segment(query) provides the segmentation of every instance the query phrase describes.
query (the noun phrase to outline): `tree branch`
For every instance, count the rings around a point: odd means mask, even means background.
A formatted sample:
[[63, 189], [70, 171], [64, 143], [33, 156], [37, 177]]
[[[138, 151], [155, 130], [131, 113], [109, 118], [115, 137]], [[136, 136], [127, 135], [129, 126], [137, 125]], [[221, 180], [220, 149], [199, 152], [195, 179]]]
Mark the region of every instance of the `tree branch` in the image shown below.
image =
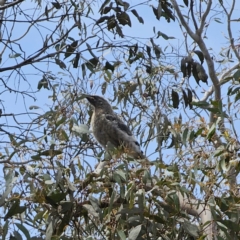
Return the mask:
[[[203, 54], [207, 64], [208, 68], [209, 75], [213, 84], [215, 95], [215, 100], [219, 101], [220, 99], [221, 101], [221, 91], [219, 81], [216, 75], [215, 70], [214, 63], [203, 40], [201, 36], [206, 18], [209, 13], [212, 4], [212, 0], [209, 0], [207, 6], [206, 10], [202, 17], [201, 21], [201, 25], [199, 29], [194, 34], [193, 32], [188, 25], [185, 20], [182, 14], [176, 1], [177, 0], [171, 0], [173, 7], [175, 10], [183, 26], [187, 31], [187, 32], [190, 36], [198, 45]], [[214, 122], [213, 114], [211, 114], [210, 118], [210, 122]]]
[[197, 32], [200, 34], [202, 34], [204, 26], [205, 26], [206, 19], [210, 11], [212, 4], [212, 0], [209, 0], [207, 6], [206, 10], [203, 15], [201, 19], [200, 27], [199, 28]]
[[[235, 7], [235, 0], [233, 0], [231, 8], [229, 13], [228, 13], [226, 8], [224, 7], [223, 2], [221, 5], [223, 8], [227, 16], [227, 26], [229, 38], [230, 44], [233, 51], [235, 55], [239, 62], [240, 62], [240, 56], [236, 49], [234, 42], [234, 39], [232, 34], [231, 25], [231, 18], [233, 11]], [[221, 4], [221, 1], [220, 2]]]

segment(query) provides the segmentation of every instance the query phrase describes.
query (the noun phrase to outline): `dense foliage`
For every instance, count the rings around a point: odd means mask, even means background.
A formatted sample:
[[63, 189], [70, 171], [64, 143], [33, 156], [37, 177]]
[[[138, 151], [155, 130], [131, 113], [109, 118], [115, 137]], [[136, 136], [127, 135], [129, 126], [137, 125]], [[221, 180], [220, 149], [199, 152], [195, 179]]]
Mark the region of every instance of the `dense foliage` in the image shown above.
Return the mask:
[[[0, 212], [0, 228], [2, 239], [202, 239], [240, 239], [238, 174], [240, 170], [238, 126], [239, 122], [240, 76], [239, 31], [239, 19], [235, 1], [154, 0], [138, 1], [107, 0], [33, 1], [16, 0], [0, 3], [0, 29], [1, 33], [0, 54], [1, 89], [0, 130], [1, 142], [0, 149], [1, 177]], [[91, 133], [90, 120], [92, 109], [84, 97], [85, 93], [102, 95], [110, 101], [115, 110], [134, 132], [151, 164], [124, 156], [110, 157], [95, 140]], [[217, 33], [224, 35], [219, 42]]]

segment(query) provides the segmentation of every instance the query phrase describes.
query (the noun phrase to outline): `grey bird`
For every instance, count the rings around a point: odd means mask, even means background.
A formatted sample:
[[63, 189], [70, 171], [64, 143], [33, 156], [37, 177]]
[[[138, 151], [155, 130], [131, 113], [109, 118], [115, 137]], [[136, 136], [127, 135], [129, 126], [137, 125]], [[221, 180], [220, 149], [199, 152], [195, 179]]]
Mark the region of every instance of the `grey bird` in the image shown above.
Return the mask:
[[109, 143], [119, 150], [120, 153], [126, 153], [130, 156], [137, 159], [141, 159], [145, 158], [140, 148], [140, 145], [136, 139], [133, 135], [129, 128], [117, 115], [113, 110], [111, 106], [106, 99], [100, 96], [94, 95], [85, 95], [85, 96], [89, 102], [94, 108], [93, 114], [91, 118], [91, 127], [94, 135], [97, 141], [101, 144], [104, 149], [106, 149]]

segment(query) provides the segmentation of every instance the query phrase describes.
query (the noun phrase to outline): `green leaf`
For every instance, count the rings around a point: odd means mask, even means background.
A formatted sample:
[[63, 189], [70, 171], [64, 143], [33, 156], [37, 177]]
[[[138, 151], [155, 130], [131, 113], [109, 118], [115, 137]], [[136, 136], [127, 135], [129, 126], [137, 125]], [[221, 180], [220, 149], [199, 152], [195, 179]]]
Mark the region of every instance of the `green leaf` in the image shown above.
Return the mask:
[[48, 156], [52, 157], [62, 154], [62, 151], [60, 150], [48, 149], [50, 150], [46, 150], [42, 152], [40, 152], [40, 156]]
[[162, 51], [161, 48], [155, 45], [154, 47], [154, 51], [157, 58], [160, 58], [161, 56]]
[[113, 204], [115, 200], [116, 194], [115, 190], [113, 190], [111, 196], [108, 208], [108, 214], [111, 213], [111, 212], [113, 208]]
[[106, 7], [104, 8], [102, 13], [100, 14], [106, 14], [112, 10], [112, 7], [110, 6], [108, 7]]
[[78, 45], [78, 40], [77, 40], [72, 43], [70, 44], [72, 45], [68, 45], [68, 46], [65, 53], [65, 59], [69, 57], [71, 54], [72, 56], [72, 54], [75, 50]]
[[19, 53], [14, 53], [16, 54], [11, 54], [10, 53], [9, 58], [16, 58], [22, 55]]
[[18, 178], [17, 176], [17, 172], [11, 169], [11, 170], [8, 171], [8, 172], [4, 174], [5, 182], [5, 191], [1, 194], [0, 199], [0, 206], [2, 206], [6, 200], [6, 199], [8, 195], [12, 190], [15, 186], [15, 182], [16, 182]]
[[65, 116], [63, 117], [59, 120], [56, 122], [56, 127], [57, 127], [66, 122], [67, 118]]
[[153, 9], [154, 14], [158, 21], [160, 19], [161, 15], [159, 17], [159, 13], [158, 9], [152, 6], [152, 11]]
[[59, 140], [63, 141], [67, 141], [65, 142], [69, 141], [69, 139], [68, 135], [64, 129], [60, 129], [59, 134], [58, 133]]
[[201, 63], [202, 65], [204, 61], [204, 56], [202, 52], [198, 50], [195, 50], [194, 53], [196, 53]]
[[235, 102], [237, 102], [240, 98], [240, 91], [236, 94], [235, 98]]
[[110, 30], [116, 27], [117, 23], [117, 22], [114, 15], [110, 17], [109, 16], [107, 23], [108, 30]]
[[131, 10], [131, 11], [138, 20], [140, 23], [144, 24], [144, 21], [142, 17], [140, 17], [135, 9]]
[[52, 205], [54, 206], [55, 205], [61, 201], [64, 200], [67, 194], [68, 193], [61, 192], [57, 192], [59, 193], [52, 193], [51, 195], [45, 196], [46, 201]]
[[120, 27], [118, 26], [120, 25], [116, 25], [116, 31], [121, 38], [125, 37], [124, 36], [122, 31]]
[[184, 4], [188, 7], [188, 0], [183, 0]]
[[37, 109], [41, 108], [35, 105], [33, 105], [29, 107], [30, 110]]
[[158, 37], [156, 38], [161, 37], [162, 37], [166, 40], [173, 39], [175, 39], [175, 37], [170, 37], [163, 33], [159, 31], [158, 32]]
[[41, 79], [38, 83], [38, 87], [37, 87], [39, 91], [43, 86], [44, 89], [48, 89], [49, 91], [48, 82], [48, 81], [44, 76], [43, 79]]
[[124, 11], [127, 11], [130, 5], [128, 2], [123, 2], [122, 0], [123, 3]]
[[82, 70], [82, 77], [85, 78], [86, 74], [86, 69], [85, 64], [84, 62], [81, 66]]
[[197, 226], [187, 221], [184, 221], [182, 225], [184, 229], [187, 233], [193, 237], [197, 238], [198, 236], [199, 238], [199, 230]]
[[235, 87], [231, 86], [230, 86], [228, 90], [227, 95], [230, 96], [236, 93], [240, 90], [240, 87], [233, 88]]
[[93, 206], [92, 206], [89, 204], [84, 204], [83, 207], [84, 208], [88, 211], [89, 214], [95, 217], [99, 217], [99, 214], [94, 210]]
[[191, 134], [188, 134], [188, 141], [191, 142], [196, 138], [196, 135], [194, 130], [189, 133]]
[[128, 237], [129, 240], [134, 240], [138, 239], [139, 234], [142, 228], [142, 225], [141, 224], [131, 229]]
[[185, 129], [182, 136], [182, 141], [185, 146], [186, 146], [187, 139], [188, 135], [188, 130], [190, 129], [186, 128]]
[[11, 233], [10, 240], [23, 240], [23, 239], [20, 233], [19, 232], [19, 231], [14, 230], [13, 232], [13, 236]]
[[78, 67], [78, 63], [80, 58], [80, 53], [77, 53], [74, 59], [73, 64], [73, 68], [77, 68]]
[[226, 150], [224, 146], [219, 146], [221, 147], [218, 147], [214, 153], [214, 157], [217, 157], [223, 154]]
[[116, 3], [119, 5], [124, 7], [124, 11], [128, 11], [127, 10], [129, 7], [130, 6], [129, 3], [126, 2], [121, 0], [116, 0]]
[[85, 64], [88, 69], [93, 73], [95, 73], [94, 69], [96, 68], [99, 62], [99, 58], [92, 58], [88, 60]]
[[57, 64], [60, 68], [65, 69], [66, 67], [65, 63], [62, 61], [56, 58], [55, 59], [56, 64]]
[[210, 104], [208, 102], [204, 101], [199, 101], [197, 102], [192, 102], [192, 105], [194, 105], [198, 107], [206, 109], [206, 108], [210, 107]]
[[207, 137], [208, 140], [211, 140], [212, 136], [215, 134], [216, 130], [216, 124], [215, 123], [213, 124], [212, 125], [208, 132]]
[[99, 10], [100, 14], [104, 8], [110, 1], [111, 0], [105, 0], [103, 4], [101, 6]]
[[55, 2], [52, 2], [52, 4], [56, 9], [60, 9], [61, 7], [60, 3], [59, 2], [55, 0]]
[[104, 95], [106, 91], [108, 83], [106, 82], [104, 82], [101, 87], [102, 96], [103, 95]]
[[214, 18], [214, 20], [218, 23], [224, 24], [223, 23], [220, 18]]
[[4, 222], [5, 221], [13, 216], [17, 214], [21, 214], [22, 213], [26, 210], [26, 206], [20, 206], [20, 200], [18, 199], [16, 200], [15, 200], [10, 208], [4, 218]]
[[39, 154], [31, 156], [31, 159], [36, 160], [41, 160], [41, 156], [42, 155]]
[[236, 81], [240, 82], [240, 69], [238, 69], [234, 74], [233, 76], [235, 80]]
[[121, 230], [117, 231], [117, 232], [121, 240], [126, 240], [126, 236], [123, 230]]
[[179, 96], [177, 92], [172, 89], [172, 96], [173, 106], [174, 108], [178, 108], [179, 104]]
[[96, 21], [96, 24], [99, 24], [105, 21], [106, 20], [107, 20], [111, 17], [107, 16], [104, 16], [100, 18]]
[[178, 212], [180, 210], [180, 206], [179, 197], [178, 198], [177, 193], [176, 195], [175, 193], [171, 195], [174, 202], [175, 207]]
[[188, 105], [189, 104], [188, 97], [185, 91], [182, 89], [183, 96], [185, 107], [185, 109]]
[[54, 225], [53, 220], [50, 221], [48, 221], [48, 226], [46, 232], [46, 237], [44, 237], [48, 240], [52, 239], [50, 240], [52, 240], [53, 228], [53, 223]]
[[160, 216], [162, 215], [158, 216], [153, 214], [149, 214], [148, 212], [144, 212], [144, 216], [150, 219], [151, 220], [152, 220], [157, 223], [164, 224], [166, 224], [166, 222], [163, 217]]
[[24, 226], [23, 224], [15, 223], [15, 224], [19, 229], [20, 230], [22, 231], [25, 236], [27, 240], [30, 240], [31, 238], [29, 232]]
[[207, 110], [213, 113], [220, 113], [220, 112], [219, 108], [216, 108], [210, 107], [205, 109], [207, 109]]
[[117, 13], [117, 18], [120, 24], [124, 26], [127, 25], [131, 27], [131, 21], [129, 15], [125, 12], [119, 12], [121, 13]]
[[44, 11], [47, 18], [48, 19], [49, 18], [47, 5], [46, 4], [45, 10], [46, 11]]
[[95, 198], [91, 195], [90, 194], [89, 199], [90, 201], [92, 206], [96, 212], [101, 212], [101, 210], [99, 206], [99, 202], [97, 198]]
[[107, 70], [108, 69], [112, 71], [113, 73], [114, 71], [114, 65], [111, 64], [107, 61], [105, 65], [105, 69]]
[[2, 240], [6, 240], [6, 236], [8, 233], [9, 225], [9, 221], [5, 221], [5, 223], [3, 227], [3, 232], [1, 233], [2, 235]]

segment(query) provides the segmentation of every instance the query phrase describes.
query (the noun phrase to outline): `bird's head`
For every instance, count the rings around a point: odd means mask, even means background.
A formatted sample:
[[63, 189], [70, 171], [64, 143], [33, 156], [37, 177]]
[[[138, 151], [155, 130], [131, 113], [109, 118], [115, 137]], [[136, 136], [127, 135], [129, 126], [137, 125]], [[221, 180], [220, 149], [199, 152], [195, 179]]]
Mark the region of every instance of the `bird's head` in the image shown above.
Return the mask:
[[105, 110], [103, 111], [111, 113], [113, 111], [110, 104], [109, 104], [107, 100], [100, 96], [94, 95], [86, 95], [86, 97], [90, 104], [94, 106], [95, 110]]

